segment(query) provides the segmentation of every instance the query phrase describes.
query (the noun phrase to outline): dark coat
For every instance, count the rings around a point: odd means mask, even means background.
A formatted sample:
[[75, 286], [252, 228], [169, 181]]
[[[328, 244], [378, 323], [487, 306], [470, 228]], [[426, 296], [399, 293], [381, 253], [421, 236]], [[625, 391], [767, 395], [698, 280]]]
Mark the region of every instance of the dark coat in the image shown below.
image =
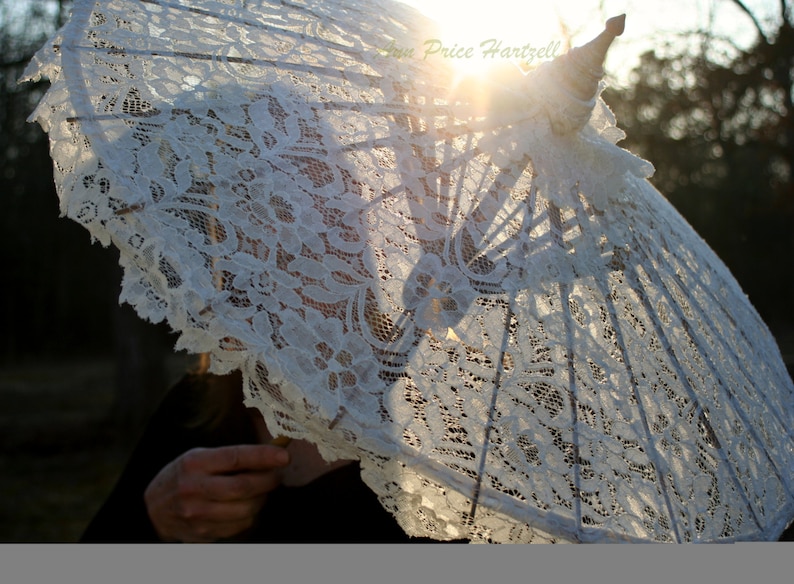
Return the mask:
[[[151, 419], [118, 482], [109, 497], [89, 525], [81, 538], [81, 542], [157, 542], [158, 538], [146, 510], [143, 495], [148, 484], [163, 467], [183, 453], [195, 447], [213, 447], [256, 442], [255, 428], [240, 399], [238, 408], [232, 412], [214, 429], [188, 427], [187, 422], [196, 407], [195, 377], [185, 376], [167, 395]], [[391, 514], [379, 504], [376, 495], [361, 481], [359, 465], [352, 464], [332, 471], [301, 487], [280, 487], [270, 493], [253, 529], [234, 541], [282, 543], [389, 543], [433, 541], [407, 537]]]

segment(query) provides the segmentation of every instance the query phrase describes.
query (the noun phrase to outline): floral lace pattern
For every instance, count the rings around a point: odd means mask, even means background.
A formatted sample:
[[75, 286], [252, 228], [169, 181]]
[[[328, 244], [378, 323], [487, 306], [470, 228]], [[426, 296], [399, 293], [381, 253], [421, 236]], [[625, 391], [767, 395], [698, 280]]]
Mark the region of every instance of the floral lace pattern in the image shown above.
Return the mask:
[[553, 122], [581, 117], [580, 106], [554, 93], [544, 67], [514, 83], [519, 106], [468, 116], [464, 98], [448, 99], [451, 75], [442, 66], [415, 58], [398, 59], [379, 50], [395, 39], [398, 46], [417, 46], [429, 35], [426, 23], [407, 7], [384, 1], [288, 1], [75, 1], [72, 19], [32, 63], [28, 76], [49, 76], [53, 85], [32, 117], [49, 132], [62, 210], [104, 244], [119, 247], [124, 273], [122, 298], [147, 319], [167, 322], [182, 335], [177, 348], [212, 354], [215, 371], [243, 370], [247, 403], [260, 408], [272, 432], [315, 441], [326, 458], [360, 458], [364, 478], [409, 534], [483, 541], [726, 541], [777, 537], [794, 513], [794, 389], [774, 341], [728, 270], [648, 181], [652, 166], [614, 145], [622, 136], [600, 97], [582, 129]]

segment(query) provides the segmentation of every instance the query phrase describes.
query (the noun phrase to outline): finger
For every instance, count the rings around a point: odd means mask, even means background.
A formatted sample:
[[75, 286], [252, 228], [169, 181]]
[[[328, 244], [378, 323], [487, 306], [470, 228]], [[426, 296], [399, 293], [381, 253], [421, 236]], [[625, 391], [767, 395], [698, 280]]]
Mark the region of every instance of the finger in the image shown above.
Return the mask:
[[204, 477], [196, 483], [196, 495], [211, 501], [224, 502], [245, 501], [260, 498], [276, 488], [282, 480], [282, 474], [276, 470], [269, 471], [249, 472], [238, 473], [231, 475], [213, 475]]
[[267, 470], [286, 466], [289, 462], [289, 453], [284, 449], [276, 446], [256, 444], [254, 445], [237, 445], [204, 449], [193, 449], [183, 455], [184, 470], [190, 473], [201, 473], [212, 474]]
[[262, 501], [257, 503], [241, 504], [231, 504], [205, 503], [200, 506], [193, 506], [193, 513], [186, 513], [188, 517], [182, 517], [177, 539], [187, 542], [208, 542], [233, 537], [251, 528], [262, 505]]
[[249, 530], [254, 524], [254, 520], [245, 520], [238, 522], [208, 523], [196, 528], [186, 528], [179, 541], [186, 543], [210, 543], [233, 538]]
[[204, 527], [210, 525], [218, 525], [226, 523], [237, 523], [251, 520], [258, 514], [265, 502], [265, 496], [241, 501], [221, 502], [203, 500], [199, 501], [193, 501], [180, 505], [175, 509], [178, 520], [191, 527], [198, 532]]

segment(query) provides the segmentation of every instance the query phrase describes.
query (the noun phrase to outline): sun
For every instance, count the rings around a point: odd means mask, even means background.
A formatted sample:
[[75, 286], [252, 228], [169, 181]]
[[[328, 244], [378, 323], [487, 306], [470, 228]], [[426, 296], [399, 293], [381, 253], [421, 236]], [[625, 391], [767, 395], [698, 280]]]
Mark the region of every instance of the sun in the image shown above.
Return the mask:
[[440, 28], [438, 38], [426, 39], [417, 52], [419, 57], [428, 60], [446, 61], [462, 76], [476, 76], [496, 67], [502, 67], [507, 63], [512, 63], [524, 70], [530, 69], [563, 53], [567, 49], [558, 14], [550, 3], [535, 3], [529, 8], [526, 1], [506, 0], [402, 0], [408, 4], [412, 5], [437, 22]]

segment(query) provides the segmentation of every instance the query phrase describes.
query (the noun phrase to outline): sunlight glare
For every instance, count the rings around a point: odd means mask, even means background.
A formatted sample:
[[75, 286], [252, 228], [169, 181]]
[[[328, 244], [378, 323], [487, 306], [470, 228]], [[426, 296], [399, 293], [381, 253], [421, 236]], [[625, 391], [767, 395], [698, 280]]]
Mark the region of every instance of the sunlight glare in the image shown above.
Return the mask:
[[564, 52], [565, 46], [557, 14], [551, 3], [537, 3], [529, 9], [526, 3], [518, 3], [514, 0], [491, 0], [487, 2], [464, 0], [404, 0], [437, 22], [440, 28], [440, 36], [436, 39], [426, 39], [423, 46], [418, 48], [417, 57], [429, 60], [434, 59], [446, 61], [460, 73], [467, 76], [481, 73], [494, 66], [502, 66], [508, 61], [526, 71]]

